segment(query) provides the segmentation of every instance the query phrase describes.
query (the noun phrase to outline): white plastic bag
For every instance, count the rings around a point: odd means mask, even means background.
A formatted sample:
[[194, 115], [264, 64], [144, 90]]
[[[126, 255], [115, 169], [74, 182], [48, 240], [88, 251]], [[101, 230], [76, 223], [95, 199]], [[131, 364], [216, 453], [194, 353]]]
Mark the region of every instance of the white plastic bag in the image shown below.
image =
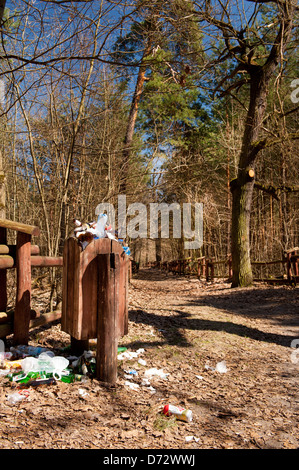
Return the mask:
[[219, 361], [216, 365], [216, 366], [215, 370], [220, 373], [226, 373], [228, 369], [227, 370], [226, 362], [224, 361], [220, 362]]
[[63, 370], [66, 369], [69, 364], [69, 360], [62, 356], [53, 356], [53, 353], [44, 352], [37, 357], [39, 358], [30, 357], [26, 357], [22, 362], [22, 368], [26, 375], [30, 372], [48, 373], [52, 373], [56, 378], [60, 378]]

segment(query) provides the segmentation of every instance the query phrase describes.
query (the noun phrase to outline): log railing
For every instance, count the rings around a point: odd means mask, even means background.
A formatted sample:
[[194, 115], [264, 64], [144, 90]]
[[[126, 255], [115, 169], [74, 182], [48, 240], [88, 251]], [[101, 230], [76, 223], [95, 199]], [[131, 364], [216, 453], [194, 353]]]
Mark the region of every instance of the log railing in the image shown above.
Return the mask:
[[[196, 275], [199, 279], [202, 278], [208, 281], [212, 281], [217, 277], [232, 279], [232, 262], [230, 254], [228, 257], [222, 260], [216, 260], [212, 258], [202, 257], [194, 259], [188, 258], [156, 263], [150, 263], [149, 266], [159, 268], [164, 271], [172, 273], [175, 275]], [[299, 279], [298, 260], [299, 262], [299, 247], [289, 249], [285, 253], [285, 255], [282, 259], [266, 261], [252, 261], [251, 264], [255, 267], [262, 267], [274, 265], [281, 265], [285, 267], [283, 274], [278, 278], [267, 278], [257, 277], [253, 280], [259, 281], [260, 280], [279, 283], [287, 282], [296, 283]], [[221, 267], [224, 268], [222, 276], [216, 275], [216, 270]]]
[[[63, 261], [62, 257], [48, 257], [39, 255], [39, 246], [31, 244], [32, 236], [38, 236], [41, 230], [36, 226], [29, 225], [4, 219], [0, 219], [0, 338], [13, 334], [13, 340], [15, 344], [28, 344], [29, 330], [31, 327], [40, 325], [59, 318], [59, 312], [52, 312], [40, 318], [32, 318], [31, 299], [31, 267], [42, 267], [63, 266]], [[16, 269], [16, 283], [15, 306], [13, 315], [7, 312], [7, 269]], [[7, 229], [17, 232], [16, 241], [15, 245], [7, 244]]]

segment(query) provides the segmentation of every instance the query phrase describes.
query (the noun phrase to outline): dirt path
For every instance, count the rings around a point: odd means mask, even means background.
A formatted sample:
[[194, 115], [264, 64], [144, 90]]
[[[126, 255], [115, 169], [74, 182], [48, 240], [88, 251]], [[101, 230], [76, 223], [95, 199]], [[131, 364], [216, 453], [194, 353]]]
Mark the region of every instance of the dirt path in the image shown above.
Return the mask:
[[[299, 357], [291, 346], [291, 341], [299, 337], [298, 288], [258, 286], [248, 289], [233, 289], [225, 282], [206, 283], [196, 279], [180, 278], [153, 270], [143, 270], [130, 282], [129, 333], [119, 344], [128, 348], [128, 352], [138, 352], [138, 357], [119, 360], [118, 379], [115, 387], [107, 387], [95, 380], [70, 384], [59, 382], [53, 385], [30, 388], [28, 398], [15, 406], [7, 403], [7, 395], [12, 392], [12, 383], [0, 376], [0, 448], [61, 449], [93, 449], [296, 449], [299, 443], [298, 422], [299, 401], [298, 386]], [[30, 344], [48, 347], [57, 355], [68, 355], [63, 349], [69, 344], [69, 336], [60, 331], [60, 324], [31, 331]], [[166, 403], [184, 406], [192, 411], [193, 419], [189, 424], [160, 414]], [[216, 364], [224, 361], [227, 368], [225, 374], [215, 370]], [[127, 378], [126, 371], [134, 369], [139, 373], [131, 379]], [[146, 377], [150, 369], [167, 375]]]

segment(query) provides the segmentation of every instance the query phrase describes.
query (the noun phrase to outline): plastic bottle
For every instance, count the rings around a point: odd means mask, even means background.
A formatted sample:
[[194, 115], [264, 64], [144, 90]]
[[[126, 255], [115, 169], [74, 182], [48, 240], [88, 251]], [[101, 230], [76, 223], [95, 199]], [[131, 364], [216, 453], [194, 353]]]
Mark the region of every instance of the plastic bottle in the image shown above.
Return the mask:
[[47, 348], [38, 347], [26, 345], [20, 345], [18, 346], [9, 348], [11, 352], [19, 357], [33, 356], [37, 356], [44, 352], [49, 352]]
[[105, 228], [108, 218], [107, 214], [101, 214], [103, 213], [99, 214], [96, 224], [95, 231], [96, 236], [99, 238], [105, 238]]
[[25, 385], [29, 386], [33, 386], [48, 385], [55, 384], [56, 382], [55, 378], [53, 377], [44, 377], [40, 378], [32, 379]]
[[172, 416], [172, 415], [176, 416], [177, 419], [187, 422], [191, 422], [192, 420], [192, 411], [184, 408], [183, 407], [175, 406], [170, 404], [166, 404], [163, 409], [163, 413], [167, 416]]
[[67, 375], [62, 375], [61, 377], [61, 381], [67, 383], [72, 383], [77, 381], [84, 382], [86, 381], [86, 376], [85, 376], [81, 374], [75, 374], [71, 373]]
[[32, 372], [24, 374], [22, 371], [21, 373], [13, 374], [9, 374], [8, 378], [12, 381], [21, 384], [26, 384], [32, 380], [39, 378], [40, 376], [38, 372]]

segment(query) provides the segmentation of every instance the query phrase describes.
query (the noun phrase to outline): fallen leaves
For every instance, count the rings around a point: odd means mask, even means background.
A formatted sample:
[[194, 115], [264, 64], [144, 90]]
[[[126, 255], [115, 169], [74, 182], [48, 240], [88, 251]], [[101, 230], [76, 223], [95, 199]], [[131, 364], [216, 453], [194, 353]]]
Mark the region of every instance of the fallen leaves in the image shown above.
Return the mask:
[[[163, 449], [206, 448], [298, 448], [298, 404], [297, 387], [298, 366], [291, 363], [286, 330], [290, 326], [294, 337], [299, 337], [299, 323], [294, 309], [298, 296], [298, 287], [292, 290], [282, 287], [255, 286], [250, 289], [233, 289], [225, 282], [208, 283], [204, 281], [166, 275], [154, 270], [144, 270], [134, 277], [130, 285], [129, 300], [129, 333], [119, 341], [130, 353], [118, 361], [118, 377], [116, 387], [108, 388], [95, 380], [70, 384], [62, 383], [30, 390], [30, 401], [11, 407], [7, 402], [7, 394], [13, 390], [1, 375], [0, 382], [0, 448], [133, 448]], [[30, 342], [54, 349], [60, 355], [63, 348], [69, 344], [70, 337], [61, 331], [59, 324], [31, 332]], [[167, 403], [192, 409], [193, 418], [191, 423], [178, 422], [174, 417], [166, 417], [160, 412]], [[133, 370], [138, 373], [131, 378], [124, 377]], [[221, 369], [223, 374], [216, 370], [219, 363], [226, 367]], [[125, 381], [136, 386], [132, 391]], [[146, 362], [140, 365], [139, 358]]]

